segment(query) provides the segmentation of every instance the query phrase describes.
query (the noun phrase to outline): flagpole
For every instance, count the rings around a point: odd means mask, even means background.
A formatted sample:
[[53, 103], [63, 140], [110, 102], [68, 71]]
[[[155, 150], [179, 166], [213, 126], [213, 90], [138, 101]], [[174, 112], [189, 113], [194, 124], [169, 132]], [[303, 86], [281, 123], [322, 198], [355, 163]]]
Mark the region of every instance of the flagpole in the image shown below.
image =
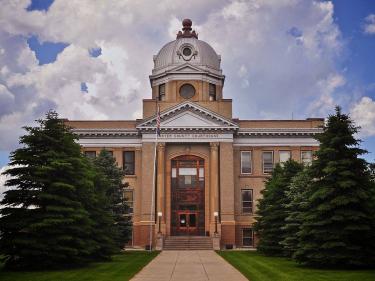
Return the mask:
[[156, 163], [157, 159], [156, 158], [157, 154], [158, 134], [158, 126], [160, 125], [158, 119], [159, 121], [160, 116], [158, 104], [156, 108], [157, 110], [156, 118], [155, 137], [154, 158], [154, 162], [153, 177], [153, 182], [152, 193], [151, 202], [150, 221], [150, 244], [149, 251], [152, 251], [152, 232], [154, 220], [153, 211], [154, 213], [154, 207], [156, 183]]

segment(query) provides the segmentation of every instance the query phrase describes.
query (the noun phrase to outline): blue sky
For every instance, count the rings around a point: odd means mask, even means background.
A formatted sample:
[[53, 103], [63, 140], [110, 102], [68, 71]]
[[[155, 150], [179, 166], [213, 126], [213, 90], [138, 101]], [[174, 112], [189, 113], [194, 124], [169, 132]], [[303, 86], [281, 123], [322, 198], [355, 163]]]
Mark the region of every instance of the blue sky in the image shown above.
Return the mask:
[[141, 116], [141, 99], [150, 97], [148, 77], [152, 68], [152, 57], [166, 42], [173, 40], [183, 18], [190, 17], [202, 40], [209, 42], [222, 56], [222, 69], [227, 78], [224, 92], [225, 98], [233, 98], [235, 116], [244, 119], [289, 119], [293, 113], [294, 118], [324, 117], [331, 113], [335, 104], [341, 105], [345, 112], [350, 112], [354, 120], [363, 127], [361, 136], [364, 146], [371, 153], [365, 156], [368, 161], [375, 161], [375, 36], [370, 24], [375, 24], [375, 0], [304, 1], [212, 0], [203, 2], [196, 0], [192, 1], [195, 12], [186, 13], [184, 1], [162, 0], [159, 6], [150, 12], [148, 1], [139, 1], [137, 5], [123, 4], [119, 1], [90, 1], [68, 2], [60, 0], [21, 0], [15, 9], [11, 0], [2, 1], [0, 19], [0, 121], [0, 167], [7, 164], [9, 152], [18, 146], [17, 138], [23, 133], [20, 127], [29, 124], [51, 108], [55, 109], [64, 117], [72, 119], [133, 119]]

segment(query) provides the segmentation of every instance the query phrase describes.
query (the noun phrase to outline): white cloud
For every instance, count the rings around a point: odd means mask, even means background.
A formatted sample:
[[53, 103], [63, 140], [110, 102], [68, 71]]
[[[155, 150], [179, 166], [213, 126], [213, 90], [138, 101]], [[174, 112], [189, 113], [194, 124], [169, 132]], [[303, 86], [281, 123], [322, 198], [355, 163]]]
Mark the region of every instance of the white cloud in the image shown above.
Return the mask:
[[365, 19], [363, 26], [364, 33], [369, 34], [375, 34], [375, 14], [369, 14]]
[[375, 101], [369, 97], [362, 97], [351, 109], [350, 114], [353, 119], [356, 123], [356, 125], [360, 126], [361, 127], [360, 131], [360, 135], [364, 137], [373, 136], [375, 136]]
[[3, 174], [6, 170], [10, 168], [10, 166], [5, 166], [1, 168], [0, 169], [0, 202], [4, 197], [4, 192], [10, 188], [8, 188], [5, 185], [5, 183], [10, 177], [6, 175], [3, 175]]
[[[3, 0], [0, 13], [0, 99], [2, 103], [0, 110], [0, 149], [12, 149], [17, 143], [17, 138], [21, 133], [20, 127], [43, 115], [46, 110], [54, 108], [64, 117], [71, 119], [130, 119], [141, 116], [141, 98], [150, 98], [151, 92], [148, 77], [153, 65], [152, 56], [167, 42], [174, 39], [183, 18], [192, 17], [194, 29], [198, 31], [200, 39], [209, 42], [222, 57], [223, 72], [227, 77], [224, 90], [225, 97], [234, 99], [234, 112], [242, 118], [290, 118], [291, 112], [300, 118], [317, 114], [317, 104], [327, 104], [324, 110], [319, 106], [319, 114], [323, 116], [336, 99], [335, 91], [345, 79], [334, 66], [341, 49], [340, 32], [333, 19], [333, 4], [328, 2], [292, 0], [206, 1], [197, 0], [189, 1], [162, 0], [151, 7], [150, 1], [84, 0], [55, 0], [48, 12], [26, 11], [30, 0]], [[69, 44], [53, 63], [39, 66], [33, 52], [27, 47], [26, 38], [32, 34], [37, 35], [42, 41], [65, 42]], [[89, 57], [88, 49], [102, 48], [102, 55], [96, 58]], [[86, 82], [89, 93], [82, 93], [80, 89], [81, 82]], [[193, 12], [187, 13], [193, 6]], [[8, 105], [3, 108], [3, 101]]]

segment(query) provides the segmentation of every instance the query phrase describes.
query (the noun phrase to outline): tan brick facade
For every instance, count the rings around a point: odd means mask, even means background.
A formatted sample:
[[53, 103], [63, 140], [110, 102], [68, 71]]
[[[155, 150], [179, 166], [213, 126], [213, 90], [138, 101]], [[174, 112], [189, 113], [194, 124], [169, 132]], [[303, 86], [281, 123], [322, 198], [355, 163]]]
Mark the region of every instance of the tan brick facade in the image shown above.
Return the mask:
[[[319, 127], [323, 124], [323, 119], [291, 120], [235, 120], [232, 115], [232, 100], [223, 99], [224, 78], [219, 67], [221, 59], [210, 46], [188, 35], [166, 45], [154, 59], [155, 67], [150, 77], [151, 85], [150, 99], [143, 100], [143, 120], [97, 121], [65, 121], [79, 136], [83, 151], [96, 151], [97, 155], [103, 147], [113, 152], [119, 167], [123, 167], [125, 151], [134, 151], [134, 162], [130, 163], [134, 169], [134, 175], [125, 175], [124, 182], [129, 182], [129, 190], [133, 191], [133, 233], [132, 246], [137, 247], [144, 247], [149, 244], [151, 232], [154, 247], [160, 219], [160, 231], [164, 237], [170, 236], [174, 227], [179, 235], [206, 235], [213, 236], [217, 227], [221, 246], [243, 247], [256, 245], [256, 238], [251, 232], [256, 206], [268, 174], [264, 173], [263, 166], [271, 167], [280, 161], [280, 151], [297, 161], [309, 161], [312, 151], [316, 151], [319, 145], [312, 136], [320, 131]], [[192, 98], [186, 99], [180, 93], [181, 87], [187, 83], [196, 90]], [[156, 144], [157, 108], [160, 108], [161, 133]], [[177, 191], [187, 203], [183, 205], [172, 201], [172, 193]], [[243, 164], [247, 169], [245, 174], [241, 169], [241, 152], [249, 152], [250, 162], [244, 160]], [[194, 56], [185, 58], [179, 50], [190, 47]], [[165, 92], [161, 98], [159, 90], [161, 84]], [[177, 167], [171, 165], [175, 159], [180, 159]], [[172, 216], [173, 206], [181, 206]], [[274, 158], [272, 164], [268, 162], [265, 156]], [[204, 232], [193, 232], [200, 227], [204, 228]], [[203, 197], [203, 207], [196, 204]], [[198, 56], [206, 54], [209, 59]]]

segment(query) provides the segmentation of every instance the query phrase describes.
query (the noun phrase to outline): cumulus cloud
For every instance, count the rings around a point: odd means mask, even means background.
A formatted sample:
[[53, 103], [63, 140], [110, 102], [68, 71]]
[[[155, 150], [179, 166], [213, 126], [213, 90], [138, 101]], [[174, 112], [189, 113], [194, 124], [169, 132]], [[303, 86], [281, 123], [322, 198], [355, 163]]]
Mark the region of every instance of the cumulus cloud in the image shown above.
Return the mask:
[[9, 166], [5, 166], [1, 168], [0, 169], [0, 202], [4, 197], [4, 192], [8, 189], [5, 185], [5, 183], [9, 178], [10, 177], [2, 174], [5, 172], [8, 168], [9, 170]]
[[375, 14], [371, 14], [366, 17], [363, 25], [363, 29], [364, 33], [373, 35], [374, 33], [375, 35]]
[[[236, 115], [241, 118], [290, 118], [291, 113], [300, 118], [315, 115], [324, 116], [337, 98], [336, 90], [345, 82], [345, 78], [336, 68], [335, 62], [342, 49], [339, 30], [333, 19], [333, 4], [328, 1], [274, 0], [265, 1], [257, 0], [227, 0], [189, 1], [162, 0], [150, 8], [150, 1], [55, 0], [47, 11], [26, 11], [31, 0], [3, 0], [0, 14], [0, 150], [13, 149], [17, 144], [17, 138], [21, 133], [20, 127], [43, 115], [50, 108], [56, 109], [62, 117], [73, 119], [128, 119], [139, 118], [141, 114], [141, 99], [151, 97], [151, 91], [148, 78], [153, 66], [152, 56], [167, 42], [174, 39], [183, 18], [192, 17], [194, 28], [198, 31], [200, 39], [209, 42], [222, 57], [222, 68], [227, 77], [224, 92], [225, 98], [233, 98]], [[27, 44], [27, 38], [32, 35], [37, 36], [40, 41], [63, 42], [69, 45], [58, 56], [55, 62], [41, 66]], [[90, 50], [101, 48], [101, 54], [97, 57], [90, 56]], [[83, 82], [87, 87], [87, 93], [80, 90]], [[194, 13], [188, 13], [187, 5], [194, 8]]]
[[351, 116], [356, 123], [356, 125], [361, 126], [360, 135], [364, 137], [370, 136], [374, 136], [375, 134], [375, 101], [369, 97], [362, 97], [358, 102], [354, 104], [350, 112]]

